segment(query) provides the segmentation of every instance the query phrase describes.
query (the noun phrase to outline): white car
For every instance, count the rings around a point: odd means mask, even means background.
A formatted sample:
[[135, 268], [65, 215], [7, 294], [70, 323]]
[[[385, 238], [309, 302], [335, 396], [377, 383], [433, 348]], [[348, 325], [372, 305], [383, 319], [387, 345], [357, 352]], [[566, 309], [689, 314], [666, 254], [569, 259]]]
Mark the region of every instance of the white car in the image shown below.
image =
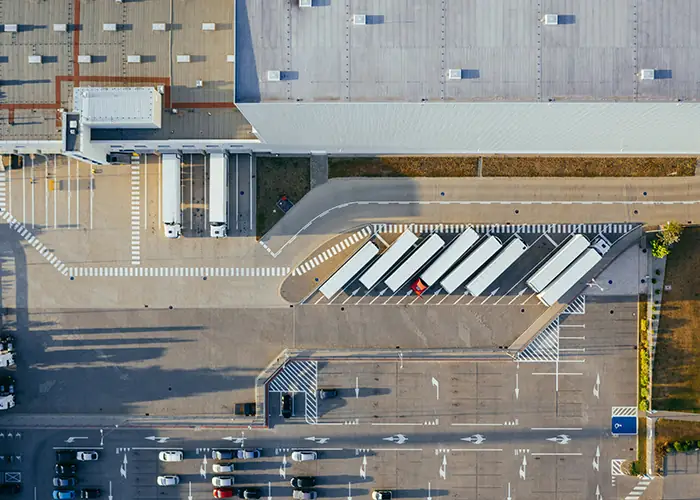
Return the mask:
[[159, 460], [163, 462], [178, 462], [183, 461], [183, 452], [178, 450], [169, 450], [167, 451], [161, 451], [159, 454]]
[[15, 366], [16, 363], [14, 353], [12, 352], [5, 352], [7, 353], [0, 354], [0, 367], [2, 368], [6, 368]]
[[79, 451], [76, 453], [76, 457], [78, 461], [94, 461], [98, 460], [99, 456], [97, 451]]
[[309, 461], [316, 460], [318, 457], [316, 451], [301, 451], [297, 450], [292, 453], [291, 457], [293, 461], [298, 462]]
[[158, 476], [157, 479], [157, 484], [160, 486], [175, 486], [179, 484], [179, 476], [175, 475], [166, 475], [164, 476]]
[[232, 463], [214, 463], [212, 467], [213, 472], [216, 473], [230, 473], [234, 471], [234, 464]]
[[216, 487], [228, 487], [233, 486], [234, 482], [234, 478], [231, 476], [226, 477], [222, 476], [214, 476], [211, 481], [213, 486]]

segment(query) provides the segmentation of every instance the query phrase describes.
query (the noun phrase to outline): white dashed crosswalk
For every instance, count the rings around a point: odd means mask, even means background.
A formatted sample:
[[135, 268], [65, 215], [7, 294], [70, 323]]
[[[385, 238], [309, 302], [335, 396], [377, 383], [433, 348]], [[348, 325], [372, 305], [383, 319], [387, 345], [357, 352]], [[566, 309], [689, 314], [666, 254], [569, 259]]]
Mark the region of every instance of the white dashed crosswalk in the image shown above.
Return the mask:
[[8, 212], [3, 212], [2, 217], [8, 224], [10, 228], [14, 230], [33, 247], [52, 265], [60, 272], [65, 275], [68, 271], [68, 269], [64, 263], [48, 248], [44, 245], [29, 230]]
[[140, 157], [137, 155], [133, 155], [131, 161], [131, 263], [135, 266], [139, 266], [141, 262], [140, 255], [140, 229], [141, 225], [140, 210]]
[[69, 267], [65, 273], [72, 277], [198, 277], [202, 278], [217, 277], [227, 277], [231, 278], [246, 277], [281, 277], [289, 274], [291, 268], [285, 267], [160, 267]]
[[5, 171], [1, 171], [0, 174], [0, 211], [5, 211], [6, 209], [7, 195], [6, 191], [7, 185], [7, 175]]
[[523, 351], [519, 352], [517, 356], [517, 360], [523, 362], [554, 362], [558, 360], [559, 356], [559, 318], [557, 317], [532, 340]]
[[372, 226], [367, 226], [362, 229], [350, 235], [343, 240], [333, 246], [301, 264], [293, 272], [293, 276], [299, 276], [304, 274], [338, 253], [358, 243], [363, 241], [372, 234]]
[[508, 224], [373, 224], [374, 232], [381, 233], [402, 233], [408, 229], [420, 233], [433, 232], [454, 233], [462, 233], [468, 226], [480, 233], [510, 234], [514, 233], [529, 234], [547, 233], [558, 234], [568, 234], [574, 232], [578, 232], [590, 234], [624, 234], [632, 230], [637, 225], [633, 224], [622, 223], [618, 224], [530, 224], [526, 225]]

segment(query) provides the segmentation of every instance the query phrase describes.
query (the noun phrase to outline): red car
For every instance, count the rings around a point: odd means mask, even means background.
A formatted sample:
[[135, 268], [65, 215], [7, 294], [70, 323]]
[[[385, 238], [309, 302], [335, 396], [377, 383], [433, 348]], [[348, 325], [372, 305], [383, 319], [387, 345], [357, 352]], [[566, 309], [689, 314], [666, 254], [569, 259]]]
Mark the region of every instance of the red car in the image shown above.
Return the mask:
[[234, 497], [234, 495], [235, 491], [233, 489], [225, 488], [217, 488], [213, 490], [213, 497], [216, 498], [229, 498]]
[[417, 294], [415, 295], [421, 296], [422, 294], [429, 287], [420, 279], [419, 278], [416, 282], [411, 285], [412, 290]]

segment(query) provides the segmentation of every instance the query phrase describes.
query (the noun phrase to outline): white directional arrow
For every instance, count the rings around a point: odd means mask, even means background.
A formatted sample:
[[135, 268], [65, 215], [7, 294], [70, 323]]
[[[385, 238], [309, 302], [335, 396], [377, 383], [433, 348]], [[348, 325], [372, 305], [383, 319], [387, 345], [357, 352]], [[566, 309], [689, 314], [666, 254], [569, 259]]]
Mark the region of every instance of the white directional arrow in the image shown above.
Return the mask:
[[385, 438], [382, 439], [386, 441], [394, 442], [400, 445], [405, 443], [408, 439], [407, 437], [401, 434], [396, 434], [396, 435]]
[[571, 440], [570, 436], [562, 434], [563, 435], [555, 436], [557, 437], [547, 438], [548, 441], [556, 442], [555, 443], [564, 445], [571, 441]]
[[511, 485], [509, 481], [507, 488], [508, 493], [507, 494], [507, 500], [512, 500], [511, 491]]
[[200, 474], [205, 480], [207, 476], [207, 461], [206, 454], [203, 458], [202, 464], [200, 466]]
[[526, 479], [526, 471], [527, 463], [526, 456], [523, 456], [523, 460], [522, 464], [519, 469], [519, 477], [524, 480]]
[[230, 441], [236, 444], [242, 444], [244, 443], [246, 438], [244, 437], [238, 437], [228, 436], [221, 439], [225, 440]]
[[439, 382], [436, 378], [432, 377], [432, 384], [435, 388], [436, 386], [437, 395], [436, 393], [437, 399], [438, 401], [439, 399]]
[[600, 487], [601, 486], [597, 485], [596, 490], [596, 500], [603, 500], [602, 494], [600, 492]]
[[426, 500], [432, 500], [431, 491], [431, 484], [429, 481], [428, 486], [428, 494], [426, 498]]
[[349, 481], [348, 486], [348, 495], [347, 499], [350, 500], [352, 500], [352, 493], [351, 484]]
[[331, 438], [321, 437], [317, 438], [312, 436], [312, 437], [303, 438], [306, 440], [312, 441], [317, 443], [320, 444], [326, 444], [329, 440]]
[[519, 399], [519, 391], [520, 393], [519, 384], [519, 376], [516, 372], [516, 385], [514, 390], [516, 397], [516, 399]]
[[447, 464], [446, 455], [443, 455], [442, 465], [441, 466], [439, 470], [439, 474], [442, 479], [446, 479], [446, 466]]
[[399, 350], [398, 356], [400, 360], [400, 369], [403, 369], [403, 353], [400, 351]]
[[[65, 440], [66, 443], [72, 443], [78, 440], [88, 439], [88, 437], [83, 437], [81, 436], [75, 437], [72, 436]], [[11, 433], [8, 433], [8, 437], [11, 437]]]
[[109, 481], [109, 491], [108, 500], [113, 500], [112, 489], [112, 483], [113, 482]]
[[103, 429], [100, 429], [100, 437], [101, 435], [100, 442], [100, 446], [103, 446], [104, 438], [104, 434]]
[[592, 463], [593, 468], [595, 471], [599, 471], [600, 450], [599, 446], [597, 446], [596, 453], [595, 457]]
[[283, 457], [283, 459], [282, 464], [279, 470], [280, 476], [282, 479], [286, 479], [286, 473], [287, 459], [285, 454]]
[[355, 389], [356, 399], [359, 398], [359, 391], [360, 393], [359, 384], [359, 377], [356, 377], [356, 384]]
[[189, 487], [188, 500], [192, 500], [193, 499], [192, 492], [192, 484], [190, 480], [189, 482]]
[[596, 379], [596, 381], [593, 388], [593, 394], [598, 400], [600, 397], [600, 383], [601, 385], [600, 376], [598, 372]]
[[479, 434], [475, 434], [475, 435], [465, 438], [461, 438], [462, 441], [464, 441], [472, 443], [478, 445], [485, 441], [486, 438], [483, 435]]
[[126, 453], [124, 453], [123, 462], [121, 466], [120, 467], [120, 474], [123, 478], [127, 478], [127, 464], [128, 462]]
[[360, 476], [364, 481], [366, 478], [366, 470], [367, 462], [366, 455], [364, 455], [363, 458], [362, 464], [360, 470]]
[[145, 439], [157, 442], [160, 444], [162, 444], [166, 443], [169, 439], [169, 437], [163, 437], [151, 436], [147, 436], [149, 437], [145, 437]]
[[268, 500], [272, 500], [271, 489], [271, 482], [268, 482]]

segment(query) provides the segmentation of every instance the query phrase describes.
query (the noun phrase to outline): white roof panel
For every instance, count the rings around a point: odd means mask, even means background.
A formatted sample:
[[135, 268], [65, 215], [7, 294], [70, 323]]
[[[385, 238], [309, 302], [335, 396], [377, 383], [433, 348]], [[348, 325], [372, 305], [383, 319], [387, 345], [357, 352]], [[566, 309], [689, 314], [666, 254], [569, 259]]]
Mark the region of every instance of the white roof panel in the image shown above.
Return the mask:
[[119, 88], [97, 87], [81, 87], [74, 89], [74, 110], [81, 112], [81, 119], [84, 124], [94, 128], [160, 128], [161, 122], [161, 96], [154, 87], [129, 87]]

